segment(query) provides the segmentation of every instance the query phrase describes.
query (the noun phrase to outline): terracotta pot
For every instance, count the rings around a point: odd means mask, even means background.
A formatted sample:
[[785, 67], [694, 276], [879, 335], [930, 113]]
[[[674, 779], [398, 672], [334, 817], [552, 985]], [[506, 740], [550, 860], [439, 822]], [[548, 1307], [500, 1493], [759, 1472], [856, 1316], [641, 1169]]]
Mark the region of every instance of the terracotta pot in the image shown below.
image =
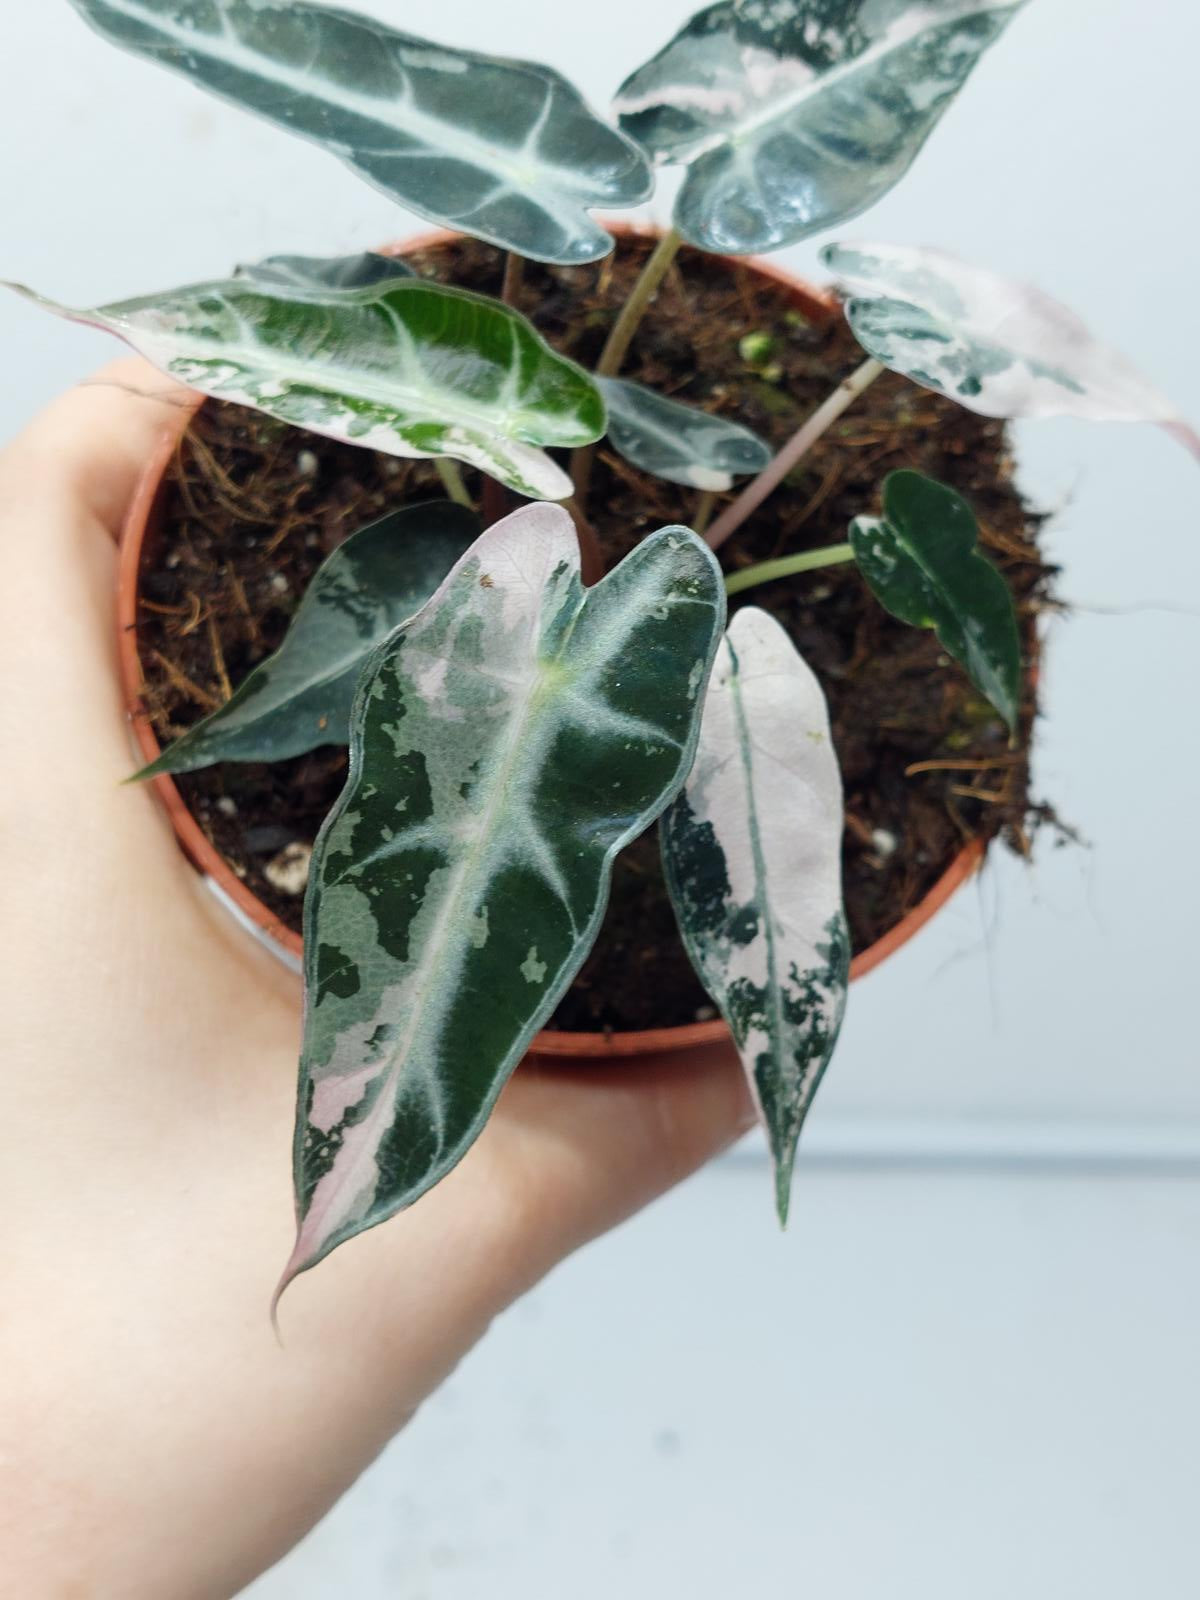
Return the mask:
[[[138, 586], [141, 569], [160, 532], [164, 478], [191, 420], [206, 401], [197, 393], [192, 404], [182, 406], [146, 467], [122, 532], [118, 570], [117, 617], [120, 675], [134, 740], [145, 762], [155, 760], [161, 748], [142, 706], [143, 677], [137, 639]], [[713, 1021], [678, 1027], [612, 1034], [545, 1031], [537, 1036], [529, 1054], [540, 1061], [664, 1057], [687, 1051], [693, 1059], [732, 1056], [732, 1039], [724, 1022]], [[281, 958], [298, 968], [302, 952], [301, 937], [281, 923], [236, 875], [194, 819], [171, 777], [153, 780], [184, 851], [228, 903], [274, 947]], [[851, 978], [861, 978], [910, 940], [980, 866], [987, 846], [977, 839], [963, 849], [916, 907], [851, 963]], [[809, 320], [825, 320], [837, 313], [836, 300], [769, 261], [753, 259], [754, 270], [788, 287], [796, 306]], [[440, 229], [393, 247], [400, 254], [453, 239], [455, 234]], [[616, 238], [634, 235], [657, 237], [659, 230], [627, 223], [608, 223]]]

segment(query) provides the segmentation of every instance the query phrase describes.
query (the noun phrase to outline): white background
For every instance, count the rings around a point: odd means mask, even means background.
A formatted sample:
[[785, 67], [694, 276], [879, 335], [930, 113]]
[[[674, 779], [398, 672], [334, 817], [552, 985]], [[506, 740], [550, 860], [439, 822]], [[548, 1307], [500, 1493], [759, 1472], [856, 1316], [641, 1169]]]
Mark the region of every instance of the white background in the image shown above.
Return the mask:
[[[1051, 421], [1019, 430], [1023, 482], [1054, 515], [1049, 544], [1078, 613], [1050, 630], [1036, 785], [1089, 840], [1087, 849], [1041, 850], [1033, 870], [998, 856], [929, 931], [855, 991], [841, 1049], [814, 1112], [791, 1234], [776, 1238], [759, 1160], [740, 1153], [566, 1268], [515, 1311], [308, 1545], [253, 1591], [254, 1600], [508, 1596], [715, 1596], [808, 1590], [828, 1600], [1187, 1596], [1200, 1592], [1200, 1559], [1188, 1527], [1196, 1491], [1200, 1076], [1194, 1010], [1200, 792], [1196, 699], [1200, 673], [1200, 470], [1159, 431]], [[1180, 0], [1033, 0], [979, 70], [899, 189], [845, 234], [943, 246], [1002, 271], [1034, 277], [1133, 357], [1195, 420], [1199, 418], [1196, 180], [1200, 14]], [[422, 227], [323, 155], [102, 44], [61, 0], [42, 0], [4, 19], [0, 51], [0, 273], [79, 305], [204, 277], [269, 251], [344, 252]], [[435, 12], [390, 0], [359, 7], [445, 41], [553, 61], [598, 103], [689, 14], [688, 0], [607, 0], [593, 11], [548, 0], [440, 0]], [[49, 396], [110, 354], [104, 338], [0, 299], [0, 441]], [[817, 241], [782, 258], [814, 274]]]

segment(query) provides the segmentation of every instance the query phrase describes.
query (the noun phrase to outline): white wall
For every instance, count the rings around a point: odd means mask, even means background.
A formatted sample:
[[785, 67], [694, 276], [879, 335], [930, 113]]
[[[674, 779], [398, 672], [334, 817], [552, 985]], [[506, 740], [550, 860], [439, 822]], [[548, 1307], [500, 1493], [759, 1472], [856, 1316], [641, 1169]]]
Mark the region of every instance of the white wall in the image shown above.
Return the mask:
[[[1196, 465], [1157, 431], [1059, 423], [1021, 430], [1023, 475], [1042, 504], [1058, 508], [1050, 541], [1067, 597], [1094, 607], [1052, 628], [1038, 786], [1091, 841], [1088, 850], [1041, 851], [1033, 871], [999, 857], [923, 937], [855, 991], [843, 1045], [814, 1113], [792, 1234], [774, 1236], [762, 1173], [745, 1157], [728, 1162], [566, 1268], [518, 1309], [303, 1551], [254, 1591], [257, 1600], [545, 1595], [713, 1596], [810, 1592], [826, 1600], [1189, 1597], [1200, 1591], [1200, 1567], [1188, 1526], [1199, 1413], [1194, 1343], [1200, 1088], [1193, 1008], [1200, 783], [1195, 686], [1200, 680], [1200, 478]], [[1200, 139], [1200, 10], [1182, 0], [1031, 0], [896, 192], [850, 233], [942, 245], [1001, 270], [1031, 275], [1073, 305], [1200, 420], [1195, 157]], [[331, 252], [366, 246], [420, 227], [330, 160], [103, 46], [61, 0], [38, 0], [0, 22], [0, 273], [81, 303], [223, 272], [233, 261], [277, 250]], [[356, 0], [362, 9], [454, 42], [553, 60], [598, 101], [691, 10], [688, 0], [607, 0], [594, 10], [557, 0], [443, 0], [431, 8]], [[0, 299], [0, 440], [36, 406], [108, 355], [105, 340]], [[1007, 1149], [1143, 1150], [1151, 1166], [1119, 1177], [981, 1175], [970, 1156], [990, 1139]], [[962, 1153], [955, 1176], [827, 1164], [821, 1154], [905, 1149]], [[812, 270], [816, 246], [788, 254]]]

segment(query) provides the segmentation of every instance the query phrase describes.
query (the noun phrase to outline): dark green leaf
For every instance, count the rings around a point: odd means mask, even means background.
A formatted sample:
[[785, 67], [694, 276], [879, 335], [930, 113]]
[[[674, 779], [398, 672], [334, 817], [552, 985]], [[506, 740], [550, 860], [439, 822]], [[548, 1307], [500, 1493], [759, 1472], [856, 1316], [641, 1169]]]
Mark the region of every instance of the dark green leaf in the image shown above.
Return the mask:
[[411, 211], [535, 259], [570, 264], [600, 259], [612, 249], [612, 237], [589, 216], [589, 208], [633, 205], [649, 196], [653, 177], [641, 150], [593, 114], [574, 87], [550, 67], [436, 44], [343, 9], [287, 0], [71, 0], [93, 29], [115, 44], [183, 74], [208, 91], [322, 147]]
[[285, 1282], [344, 1241], [415, 1201], [453, 1167], [476, 1138], [504, 1083], [584, 960], [601, 924], [614, 854], [644, 829], [676, 793], [693, 759], [702, 696], [725, 612], [719, 569], [705, 546], [684, 528], [652, 533], [595, 587], [582, 588], [577, 538], [566, 511], [541, 504], [524, 508], [490, 528], [458, 564], [429, 604], [379, 650], [364, 673], [352, 718], [351, 778], [317, 841], [305, 915], [306, 1011], [295, 1155], [299, 1233]]
[[225, 705], [195, 725], [136, 776], [140, 779], [200, 769], [221, 761], [281, 761], [323, 745], [349, 744], [350, 713], [358, 677], [373, 648], [425, 603], [479, 532], [479, 519], [467, 509], [448, 501], [406, 507], [355, 533], [331, 554], [313, 577], [280, 648], [251, 672]]
[[964, 666], [974, 683], [1015, 731], [1021, 688], [1021, 661], [1017, 617], [1011, 592], [1000, 572], [977, 550], [978, 528], [970, 507], [955, 491], [916, 472], [902, 469], [887, 476], [883, 490], [883, 517], [857, 517], [850, 526], [850, 542], [863, 577], [886, 609], [906, 623], [934, 629], [945, 650]]

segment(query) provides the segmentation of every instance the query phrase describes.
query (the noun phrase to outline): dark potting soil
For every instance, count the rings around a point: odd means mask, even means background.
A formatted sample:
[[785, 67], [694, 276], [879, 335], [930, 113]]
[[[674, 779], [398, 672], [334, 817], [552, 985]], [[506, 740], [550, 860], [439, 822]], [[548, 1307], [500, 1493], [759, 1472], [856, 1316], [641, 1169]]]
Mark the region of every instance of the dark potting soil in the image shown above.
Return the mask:
[[[758, 587], [744, 598], [778, 616], [815, 670], [827, 694], [846, 793], [845, 895], [854, 951], [864, 950], [915, 906], [966, 842], [998, 837], [1027, 854], [1031, 830], [1051, 813], [1028, 797], [1028, 751], [1036, 707], [1032, 673], [1026, 680], [1018, 746], [930, 633], [897, 623], [875, 602], [850, 564]], [[350, 532], [405, 503], [445, 495], [432, 463], [396, 460], [307, 435], [244, 409], [209, 403], [188, 432], [169, 476], [162, 536], [146, 553], [138, 617], [146, 709], [164, 743], [220, 704], [248, 671], [278, 645], [316, 567]], [[893, 468], [912, 467], [950, 484], [967, 498], [979, 519], [982, 544], [1017, 596], [1025, 660], [1033, 666], [1053, 571], [1038, 557], [1038, 520], [1016, 493], [1006, 429], [887, 373], [863, 395], [721, 552], [726, 570], [807, 548], [842, 542], [852, 515], [878, 510], [880, 482]], [[778, 446], [863, 357], [839, 316], [811, 322], [793, 308], [787, 289], [743, 266], [684, 249], [643, 323], [623, 372], [665, 393], [745, 422]], [[681, 947], [659, 866], [656, 829], [617, 860], [608, 916], [596, 948], [557, 1010], [553, 1025], [579, 1031], [679, 1025], [715, 1015]], [[281, 886], [280, 852], [311, 841], [345, 781], [346, 752], [329, 748], [275, 765], [226, 764], [176, 780], [202, 827], [247, 885], [292, 929], [301, 926], [302, 893]], [[526, 264], [517, 304], [559, 349], [590, 366], [650, 246], [638, 238], [623, 240], [607, 261], [575, 269]], [[655, 527], [695, 519], [698, 494], [640, 473], [600, 445], [586, 512], [612, 562]], [[490, 246], [461, 241], [427, 249], [410, 258], [423, 274], [487, 293], [499, 293], [503, 258]], [[478, 474], [465, 473], [472, 494], [483, 493]]]

